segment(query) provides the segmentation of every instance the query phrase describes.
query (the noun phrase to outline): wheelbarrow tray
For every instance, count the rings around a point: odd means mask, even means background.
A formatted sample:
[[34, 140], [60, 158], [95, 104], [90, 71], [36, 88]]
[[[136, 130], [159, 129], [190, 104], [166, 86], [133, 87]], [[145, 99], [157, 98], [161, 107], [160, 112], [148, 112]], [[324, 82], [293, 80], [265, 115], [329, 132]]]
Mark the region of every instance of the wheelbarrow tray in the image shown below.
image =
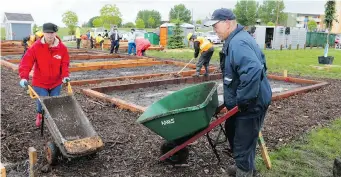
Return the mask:
[[81, 107], [73, 95], [68, 95], [66, 96], [42, 97], [40, 98], [43, 110], [44, 110], [44, 121], [53, 137], [55, 142], [60, 150], [64, 156], [69, 157], [74, 157], [86, 155], [91, 154], [99, 150], [103, 147], [103, 143], [101, 139], [95, 131], [93, 127], [86, 116]]
[[206, 82], [194, 85], [175, 92], [155, 102], [150, 106], [147, 109], [137, 120], [137, 122], [142, 124], [154, 132], [168, 141], [176, 140], [188, 136], [192, 135], [208, 126], [215, 111], [218, 106], [217, 82]]

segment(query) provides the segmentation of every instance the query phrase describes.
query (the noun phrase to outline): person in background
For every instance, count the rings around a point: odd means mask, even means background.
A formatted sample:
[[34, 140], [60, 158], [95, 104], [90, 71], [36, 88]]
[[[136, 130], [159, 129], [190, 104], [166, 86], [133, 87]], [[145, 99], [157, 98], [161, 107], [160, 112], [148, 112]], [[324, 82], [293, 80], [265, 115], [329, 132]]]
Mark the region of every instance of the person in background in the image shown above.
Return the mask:
[[108, 39], [109, 37], [108, 31], [106, 30], [104, 30], [104, 33], [103, 38], [104, 38]]
[[89, 31], [88, 29], [86, 34], [88, 39], [90, 39], [90, 29]]
[[[34, 65], [34, 71], [32, 81], [32, 86], [36, 93], [40, 96], [56, 96], [60, 95], [62, 84], [70, 81], [69, 74], [69, 64], [70, 62], [67, 47], [63, 44], [61, 40], [56, 33], [58, 29], [57, 25], [50, 23], [44, 23], [43, 26], [43, 37], [37, 41], [29, 48], [24, 56], [20, 62], [18, 72], [21, 79], [19, 83], [21, 87], [26, 88], [28, 84], [29, 79], [29, 75]], [[39, 100], [37, 100], [37, 114], [35, 123], [38, 128], [41, 124], [42, 116], [43, 112], [41, 104]]]
[[136, 46], [135, 42], [136, 36], [135, 29], [131, 29], [131, 31], [128, 35], [128, 55], [131, 55], [133, 53], [135, 56], [136, 54]]
[[96, 43], [100, 45], [101, 50], [103, 50], [103, 46], [104, 40], [102, 36], [100, 35], [102, 34], [98, 34], [98, 36], [96, 38]]
[[204, 66], [206, 72], [205, 72], [204, 76], [208, 76], [209, 74], [209, 64], [212, 56], [214, 52], [214, 49], [212, 43], [208, 40], [203, 37], [198, 37], [195, 35], [191, 33], [190, 32], [187, 36], [188, 41], [194, 42], [193, 43], [195, 52], [194, 54], [194, 58], [197, 58], [199, 54], [199, 50], [201, 54], [199, 59], [196, 65], [196, 72], [193, 76], [195, 77], [199, 77], [202, 66]]
[[34, 42], [40, 40], [40, 39], [43, 35], [43, 32], [39, 31], [36, 31], [34, 35], [33, 34], [27, 37], [23, 38], [24, 53], [22, 57], [24, 56], [28, 48], [30, 48], [33, 44]]
[[81, 48], [80, 47], [81, 37], [80, 29], [77, 25], [75, 32], [75, 36], [76, 38], [77, 49]]
[[95, 38], [93, 30], [91, 30], [90, 33], [90, 39], [89, 37], [90, 41], [90, 48], [93, 49], [94, 47], [94, 42]]
[[150, 41], [146, 39], [142, 38], [136, 38], [135, 43], [136, 43], [137, 55], [138, 56], [145, 56], [145, 51], [148, 50], [148, 49], [151, 45]]
[[255, 159], [256, 147], [259, 133], [263, 125], [266, 113], [271, 102], [272, 94], [271, 88], [266, 73], [267, 70], [265, 57], [256, 42], [254, 38], [245, 31], [243, 26], [237, 23], [236, 18], [232, 11], [225, 8], [214, 10], [211, 20], [206, 22], [204, 26], [213, 26], [214, 31], [216, 32], [220, 39], [225, 41], [222, 51], [220, 54], [222, 65], [224, 95], [224, 104], [229, 111], [238, 105], [239, 111], [225, 122], [225, 128], [227, 136], [236, 165], [229, 167], [227, 171], [229, 176], [244, 177], [253, 177], [255, 169]]
[[114, 28], [113, 32], [110, 36], [111, 45], [110, 54], [112, 54], [115, 50], [115, 53], [118, 53], [119, 46], [119, 42], [120, 38], [117, 28]]

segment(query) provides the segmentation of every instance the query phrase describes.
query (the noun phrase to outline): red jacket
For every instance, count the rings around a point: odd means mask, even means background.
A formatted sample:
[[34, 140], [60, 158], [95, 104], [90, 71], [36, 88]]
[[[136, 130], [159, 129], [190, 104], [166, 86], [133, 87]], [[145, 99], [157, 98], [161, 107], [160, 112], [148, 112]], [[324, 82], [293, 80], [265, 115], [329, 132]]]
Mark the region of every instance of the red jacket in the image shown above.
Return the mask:
[[19, 65], [19, 75], [21, 79], [25, 79], [29, 80], [29, 74], [34, 64], [34, 72], [32, 81], [32, 85], [35, 86], [47, 89], [52, 89], [61, 84], [62, 84], [62, 79], [69, 76], [69, 61], [70, 63], [67, 47], [61, 42], [60, 38], [57, 37], [58, 40], [55, 40], [53, 47], [49, 48], [49, 45], [41, 40], [36, 41], [27, 51], [23, 57]]
[[149, 40], [142, 38], [138, 38], [135, 40], [137, 52], [137, 56], [142, 56], [142, 50], [146, 50], [151, 46], [151, 42], [150, 44]]

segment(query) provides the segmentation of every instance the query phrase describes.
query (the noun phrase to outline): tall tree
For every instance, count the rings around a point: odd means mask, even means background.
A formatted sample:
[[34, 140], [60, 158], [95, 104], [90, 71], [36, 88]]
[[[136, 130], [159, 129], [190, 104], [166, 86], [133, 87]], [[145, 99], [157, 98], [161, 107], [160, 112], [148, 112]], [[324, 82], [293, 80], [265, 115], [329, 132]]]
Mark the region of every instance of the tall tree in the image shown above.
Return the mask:
[[191, 12], [190, 10], [186, 8], [184, 4], [180, 4], [176, 5], [172, 8], [171, 9], [169, 15], [169, 20], [172, 21], [176, 19], [178, 19], [183, 22], [190, 23], [191, 23]]
[[136, 20], [136, 28], [145, 28], [145, 24], [143, 20], [143, 19], [140, 18]]
[[337, 17], [336, 14], [335, 0], [328, 0], [325, 5], [325, 17], [324, 21], [327, 29], [328, 29], [327, 41], [325, 49], [324, 57], [326, 57], [328, 56], [329, 38], [330, 32], [332, 29], [334, 19], [337, 23], [338, 22], [336, 18]]
[[100, 13], [100, 17], [103, 21], [103, 26], [106, 28], [110, 28], [111, 25], [120, 25], [122, 22], [121, 16], [122, 16], [120, 12], [118, 7], [115, 5], [113, 5], [107, 4], [101, 8]]
[[104, 23], [102, 19], [103, 18], [97, 17], [99, 18], [95, 18], [92, 23], [93, 23], [93, 26], [96, 27], [103, 27]]
[[280, 24], [285, 22], [287, 18], [287, 14], [285, 13], [284, 12], [285, 6], [283, 0], [274, 1], [272, 0], [265, 0], [261, 6], [259, 8], [259, 16], [263, 24], [267, 24], [268, 22], [272, 22], [276, 23], [277, 21], [277, 14], [278, 16], [278, 23]]
[[148, 26], [149, 28], [153, 28], [155, 24], [155, 21], [153, 17], [151, 15], [148, 20]]
[[150, 27], [154, 28], [157, 27], [161, 25], [161, 15], [159, 11], [153, 10], [140, 10], [137, 15], [136, 20], [139, 19], [139, 18], [143, 20], [145, 24], [149, 24], [148, 21], [151, 16], [154, 19], [155, 23]]
[[34, 33], [39, 30], [37, 24], [34, 24], [33, 29], [33, 31]]
[[72, 34], [73, 35], [75, 31], [75, 28], [78, 22], [78, 17], [76, 13], [71, 11], [69, 11], [65, 12], [62, 16], [62, 20], [65, 25], [69, 28], [69, 34]]
[[182, 36], [183, 29], [182, 31], [180, 24], [181, 26], [181, 22], [180, 20], [176, 20], [175, 23], [176, 26], [175, 27], [173, 32], [174, 32], [172, 36], [171, 36], [169, 40], [168, 45], [167, 47], [171, 49], [179, 48], [183, 48], [185, 46], [183, 42], [184, 36]]
[[91, 18], [90, 18], [87, 24], [88, 27], [94, 27], [93, 23], [94, 19], [98, 18], [100, 16], [96, 16]]
[[257, 17], [257, 8], [258, 10], [257, 4], [255, 0], [241, 0], [240, 2], [239, 0], [235, 6], [235, 9], [232, 11], [235, 13], [238, 23], [243, 24], [241, 25], [248, 26], [253, 25], [256, 23]]
[[123, 27], [126, 28], [135, 28], [135, 24], [132, 22], [128, 22], [125, 24], [123, 24]]

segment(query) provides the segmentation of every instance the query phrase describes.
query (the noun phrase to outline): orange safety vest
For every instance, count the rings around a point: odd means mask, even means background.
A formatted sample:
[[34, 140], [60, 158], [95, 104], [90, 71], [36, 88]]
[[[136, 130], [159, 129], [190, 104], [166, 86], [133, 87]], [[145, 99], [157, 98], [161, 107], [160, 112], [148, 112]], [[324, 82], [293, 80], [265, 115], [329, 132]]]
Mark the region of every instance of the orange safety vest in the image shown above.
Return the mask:
[[198, 41], [200, 44], [200, 49], [201, 53], [206, 51], [208, 50], [213, 46], [211, 42], [203, 37], [196, 37], [198, 38], [193, 41]]
[[31, 47], [36, 40], [36, 39], [35, 35], [30, 35], [30, 39], [26, 42], [29, 48], [30, 47]]

